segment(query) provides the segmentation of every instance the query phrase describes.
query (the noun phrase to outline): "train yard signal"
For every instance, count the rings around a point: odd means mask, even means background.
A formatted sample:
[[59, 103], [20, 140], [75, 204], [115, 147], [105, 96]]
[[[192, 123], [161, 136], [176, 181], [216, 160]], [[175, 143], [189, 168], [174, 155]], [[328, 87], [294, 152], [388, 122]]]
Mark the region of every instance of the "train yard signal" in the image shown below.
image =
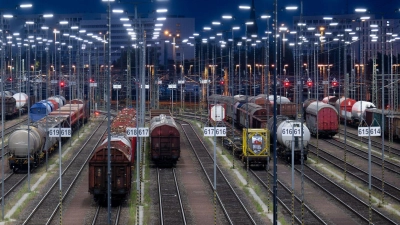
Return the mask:
[[290, 83], [288, 79], [286, 78], [284, 81], [284, 87], [287, 88], [290, 86]]
[[337, 87], [338, 85], [338, 83], [336, 79], [334, 78], [333, 77], [332, 83], [332, 87]]
[[307, 83], [307, 87], [310, 88], [313, 86], [313, 83], [310, 78], [309, 80], [308, 78]]

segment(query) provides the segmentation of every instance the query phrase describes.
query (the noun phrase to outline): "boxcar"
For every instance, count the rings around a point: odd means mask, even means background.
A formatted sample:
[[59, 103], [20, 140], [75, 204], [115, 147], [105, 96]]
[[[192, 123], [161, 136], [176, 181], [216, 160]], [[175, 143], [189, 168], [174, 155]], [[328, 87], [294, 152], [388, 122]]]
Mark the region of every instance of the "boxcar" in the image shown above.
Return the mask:
[[263, 117], [266, 117], [268, 113], [267, 109], [261, 106], [254, 103], [247, 103], [242, 105], [242, 107], [238, 109], [239, 119], [238, 124], [242, 127], [248, 127], [246, 126], [246, 122], [247, 118], [249, 120], [249, 124], [248, 128], [266, 128], [264, 127], [258, 127], [266, 124], [260, 124], [260, 120], [255, 119], [258, 117], [259, 119]]
[[150, 122], [150, 142], [151, 146], [150, 149], [151, 159], [157, 163], [166, 164], [175, 164], [178, 160], [180, 156], [180, 134], [174, 119], [170, 116], [162, 114], [161, 115], [153, 117]]
[[[125, 136], [127, 126], [128, 127], [136, 127], [136, 109], [122, 109], [113, 120], [111, 126], [110, 146], [111, 154], [111, 193], [114, 200], [122, 200], [130, 193], [132, 178], [131, 168], [134, 164], [136, 149], [136, 137], [129, 137]], [[107, 196], [107, 192], [108, 144], [108, 136], [106, 135], [102, 138], [102, 143], [96, 149], [92, 155], [89, 162], [89, 192], [93, 195], [96, 200], [106, 200]]]
[[[119, 135], [121, 136], [111, 137], [110, 147], [111, 155], [111, 194], [117, 199], [123, 199], [130, 192], [131, 186], [131, 179], [132, 151], [135, 143], [131, 143], [128, 137]], [[94, 195], [95, 200], [104, 200], [107, 196], [107, 172], [108, 164], [107, 166], [108, 152], [108, 137], [105, 137], [101, 145], [97, 147], [89, 162], [89, 192]]]
[[339, 123], [338, 118], [338, 113], [336, 109], [332, 106], [328, 104], [321, 102], [311, 102], [306, 109], [306, 125], [309, 129], [312, 135], [317, 135], [317, 131], [320, 136], [331, 137], [337, 134], [338, 130]]

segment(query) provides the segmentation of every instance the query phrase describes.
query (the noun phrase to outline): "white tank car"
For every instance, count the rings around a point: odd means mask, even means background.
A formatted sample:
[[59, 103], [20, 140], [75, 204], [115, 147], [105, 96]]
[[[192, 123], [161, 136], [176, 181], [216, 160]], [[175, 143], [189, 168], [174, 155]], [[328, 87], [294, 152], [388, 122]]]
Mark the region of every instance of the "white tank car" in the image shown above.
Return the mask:
[[[293, 124], [298, 123], [296, 124], [300, 123], [298, 121], [290, 120], [285, 120], [281, 121], [278, 121], [277, 126], [277, 137], [278, 143], [287, 147], [287, 148], [291, 148], [292, 147], [291, 144], [292, 136], [283, 136], [282, 133], [282, 129], [285, 128], [292, 128]], [[310, 132], [306, 125], [304, 123], [303, 125], [303, 144], [304, 148], [306, 148], [310, 139]]]
[[60, 107], [64, 106], [65, 101], [59, 96], [51, 96], [53, 97], [49, 97], [48, 100], [53, 100], [57, 102], [58, 104], [59, 109]]
[[[277, 102], [278, 104], [285, 103], [290, 103], [290, 100], [286, 97], [277, 95]], [[269, 101], [273, 102], [274, 100], [274, 95], [269, 95], [268, 100], [269, 98]]]
[[365, 110], [368, 108], [376, 108], [376, 107], [373, 103], [366, 101], [357, 101], [352, 107], [352, 118], [354, 119], [358, 119], [359, 121], [361, 114], [364, 119], [365, 117]]
[[19, 109], [26, 106], [28, 102], [29, 96], [24, 93], [17, 93], [13, 95], [13, 96], [16, 101], [16, 108]]
[[[30, 126], [30, 131], [28, 135], [28, 126], [21, 126], [9, 135], [8, 141], [9, 145], [9, 149], [10, 153], [14, 155], [15, 157], [19, 157], [26, 158], [28, 152], [29, 150], [29, 154], [33, 154], [41, 150], [45, 141], [45, 131], [40, 128], [35, 128], [37, 127]], [[29, 135], [29, 149], [28, 146], [28, 137]]]

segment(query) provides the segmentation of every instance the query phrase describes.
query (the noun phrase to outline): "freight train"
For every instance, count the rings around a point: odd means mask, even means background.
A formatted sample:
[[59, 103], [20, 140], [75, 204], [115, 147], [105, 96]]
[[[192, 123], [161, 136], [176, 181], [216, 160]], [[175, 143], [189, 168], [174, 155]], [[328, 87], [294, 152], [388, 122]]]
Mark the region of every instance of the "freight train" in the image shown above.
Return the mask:
[[[22, 114], [27, 112], [28, 105], [28, 101], [31, 105], [34, 103], [34, 96], [30, 96], [30, 97], [24, 93], [18, 93], [12, 94], [13, 92], [8, 91], [4, 91], [4, 114], [6, 118], [11, 118], [19, 114], [20, 111]], [[0, 92], [0, 106], [2, 103], [2, 95]], [[0, 116], [2, 115], [2, 111], [0, 109]]]
[[[400, 112], [389, 110], [384, 110], [376, 108], [374, 104], [370, 102], [366, 101], [357, 101], [353, 99], [344, 97], [340, 98], [334, 96], [330, 96], [323, 99], [323, 102], [327, 103], [333, 106], [338, 110], [340, 117], [341, 122], [346, 121], [347, 124], [357, 127], [361, 125], [362, 126], [378, 126], [384, 127], [384, 135], [387, 137], [391, 137], [395, 139], [400, 139]], [[382, 114], [384, 118], [384, 124], [381, 126], [382, 120]]]
[[[113, 120], [111, 126], [110, 148], [111, 154], [111, 193], [113, 200], [123, 200], [130, 193], [132, 180], [132, 167], [135, 161], [136, 147], [136, 137], [126, 137], [126, 129], [129, 127], [136, 128], [136, 110], [132, 108], [126, 108], [121, 110]], [[89, 163], [89, 191], [93, 196], [96, 201], [104, 201], [107, 199], [108, 169], [108, 134], [102, 137], [101, 144], [96, 149], [90, 158]]]
[[42, 100], [34, 104], [30, 107], [30, 119], [33, 123], [41, 119], [46, 116], [53, 111], [54, 111], [64, 106], [66, 102], [66, 99], [62, 96], [56, 95], [58, 96], [54, 96], [50, 97], [46, 100]]
[[151, 159], [158, 164], [173, 165], [179, 160], [180, 154], [180, 133], [174, 119], [173, 118], [168, 110], [152, 110], [150, 113], [151, 117], [150, 124], [150, 151]]
[[[58, 139], [53, 137], [46, 137], [46, 131], [51, 128], [71, 128], [74, 132], [78, 127], [77, 119], [87, 120], [89, 116], [88, 111], [88, 104], [81, 100], [76, 100], [82, 103], [78, 106], [74, 104], [68, 105], [70, 104], [64, 105], [69, 109], [71, 105], [72, 110], [65, 113], [61, 111], [61, 108], [50, 113], [46, 116], [34, 122], [29, 126], [29, 131], [27, 125], [20, 126], [9, 135], [8, 141], [8, 145], [10, 157], [8, 158], [9, 166], [14, 172], [21, 171], [26, 171], [28, 168], [28, 156], [30, 161], [30, 168], [32, 169], [40, 165], [44, 161], [46, 154], [52, 153], [58, 146]], [[69, 120], [72, 118], [77, 118], [74, 120]]]
[[[272, 125], [270, 125], [271, 118], [273, 118], [273, 102], [269, 99], [273, 99], [273, 96], [269, 96], [263, 94], [251, 97], [247, 97], [242, 95], [233, 97], [229, 96], [213, 95], [209, 96], [209, 102], [212, 103], [224, 104], [226, 107], [226, 117], [228, 121], [234, 120], [237, 127], [243, 128], [268, 129], [270, 136], [270, 140], [272, 140]], [[277, 105], [277, 111], [280, 116], [281, 120], [280, 122], [282, 126], [287, 126], [293, 123], [296, 117], [296, 105], [284, 97], [278, 96]], [[286, 137], [282, 137], [282, 133], [277, 132], [277, 140], [279, 145], [277, 154], [286, 159], [287, 159], [289, 151]], [[237, 152], [233, 153], [242, 157], [242, 161], [247, 161], [244, 156], [251, 155], [241, 151], [243, 150], [232, 145], [239, 142], [236, 140], [229, 140], [224, 142]], [[303, 125], [305, 134], [303, 137], [304, 148], [306, 148], [310, 138], [310, 133], [306, 126]], [[259, 159], [263, 158], [263, 163], [258, 163], [260, 164], [267, 165], [267, 154], [258, 156]], [[295, 156], [297, 160], [301, 151], [300, 144], [297, 149]], [[307, 152], [305, 149], [305, 159], [307, 159]], [[270, 141], [271, 145], [274, 142]]]

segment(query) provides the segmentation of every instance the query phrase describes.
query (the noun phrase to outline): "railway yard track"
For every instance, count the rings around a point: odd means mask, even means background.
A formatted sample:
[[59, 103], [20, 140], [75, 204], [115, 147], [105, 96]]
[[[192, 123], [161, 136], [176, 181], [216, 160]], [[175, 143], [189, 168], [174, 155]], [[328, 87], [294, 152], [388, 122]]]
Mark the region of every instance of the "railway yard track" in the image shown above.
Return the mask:
[[[314, 184], [316, 188], [321, 190], [326, 193], [340, 204], [349, 209], [360, 221], [369, 223], [369, 204], [352, 194], [349, 191], [337, 184], [326, 176], [306, 165], [303, 171], [307, 180]], [[291, 206], [292, 202], [291, 189], [285, 187], [283, 183], [278, 180], [278, 201], [287, 212], [291, 214]], [[386, 213], [380, 211], [373, 206], [371, 209], [371, 217], [373, 224], [398, 224]], [[352, 165], [348, 165], [348, 173], [355, 177], [362, 182], [364, 186], [368, 187], [368, 173]], [[306, 219], [305, 224], [325, 224], [324, 220], [317, 215], [311, 208], [305, 205], [304, 218]], [[400, 189], [386, 181], [385, 180], [384, 185], [385, 194], [397, 202], [400, 201]], [[344, 161], [320, 149], [319, 156], [328, 163], [340, 168]], [[268, 187], [266, 175], [266, 171], [260, 171], [254, 170], [251, 171], [258, 180], [260, 184], [269, 191], [272, 191]], [[295, 223], [301, 224], [301, 200], [295, 195]], [[352, 153], [364, 160], [368, 160], [367, 152], [348, 145], [347, 148]], [[382, 192], [382, 180], [372, 175], [372, 188], [379, 192]], [[396, 164], [385, 161], [385, 168], [399, 176], [400, 169]], [[344, 143], [336, 139], [328, 140], [330, 139], [321, 141], [338, 148], [343, 149]], [[373, 156], [372, 161], [381, 166], [381, 158]], [[315, 147], [310, 143], [310, 154], [315, 155]], [[298, 175], [302, 173], [297, 164], [296, 169]], [[353, 138], [359, 140], [355, 133]], [[375, 147], [379, 148], [379, 142], [377, 142]]]
[[104, 119], [90, 135], [82, 146], [72, 159], [67, 160], [63, 162], [62, 183], [62, 197], [59, 188], [59, 176], [53, 178], [51, 182], [51, 186], [28, 216], [22, 224], [49, 224], [55, 216], [59, 211], [60, 201], [64, 201], [68, 194], [70, 190], [75, 183], [89, 159], [92, 153], [95, 149], [101, 139], [100, 139], [106, 131], [107, 124]]
[[[396, 143], [389, 143], [389, 142], [387, 139], [384, 145], [385, 149], [385, 154], [388, 154], [388, 150], [390, 149], [390, 154], [391, 156], [395, 156], [400, 159], [400, 144]], [[365, 144], [368, 145], [368, 138], [366, 137], [359, 137], [354, 129], [347, 129], [346, 131], [346, 135], [347, 137], [355, 140], [360, 141]], [[382, 142], [380, 139], [378, 142], [377, 137], [371, 137], [371, 147], [374, 147], [378, 149], [382, 149]], [[341, 135], [344, 135], [344, 131], [343, 129], [340, 131]]]
[[[322, 149], [318, 149], [318, 157], [333, 166], [340, 170], [343, 170], [342, 165], [345, 164], [344, 160], [339, 158], [328, 152]], [[368, 186], [369, 181], [368, 180], [368, 172], [361, 169], [351, 164], [347, 164], [346, 169], [346, 173], [356, 178], [360, 181], [365, 185]], [[385, 181], [384, 184], [384, 191], [385, 195], [389, 196], [400, 203], [400, 189], [397, 187]], [[382, 179], [379, 178], [371, 174], [371, 187], [380, 192], [382, 192]], [[316, 149], [316, 145], [310, 144], [309, 150], [309, 154], [317, 156]]]
[[[216, 177], [216, 181], [218, 185], [217, 190], [216, 197], [220, 206], [221, 206], [226, 218], [230, 224], [256, 224], [255, 220], [243, 203], [243, 201], [238, 195], [218, 165], [217, 166]], [[181, 122], [182, 129], [190, 144], [193, 149], [196, 156], [199, 161], [204, 172], [208, 180], [212, 189], [214, 187], [213, 183], [214, 177], [214, 161], [201, 139], [199, 138], [194, 129], [191, 125], [185, 122]]]
[[[20, 174], [13, 173], [6, 175], [6, 177], [4, 179], [4, 198], [9, 197], [12, 192], [13, 194], [13, 192], [28, 176], [27, 174]], [[3, 198], [1, 197], [0, 196], [0, 200], [3, 201]]]
[[[369, 222], [369, 204], [364, 202], [360, 199], [342, 187], [337, 184], [326, 176], [307, 165], [304, 165], [303, 172], [306, 179], [316, 185], [322, 190], [345, 207], [357, 217], [367, 223]], [[397, 223], [379, 211], [372, 207], [371, 210], [371, 218], [373, 224], [397, 224]], [[300, 165], [296, 165], [295, 170], [299, 173], [301, 173]]]
[[[347, 144], [345, 147], [345, 143], [340, 140], [336, 139], [324, 139], [323, 141], [333, 146], [335, 146], [341, 149], [345, 149], [346, 148], [348, 152], [359, 157], [368, 161], [368, 151], [366, 150], [360, 150], [359, 147], [355, 147]], [[386, 170], [391, 172], [397, 175], [400, 175], [400, 166], [396, 165], [396, 164], [389, 161], [385, 160], [384, 167]], [[379, 166], [382, 166], [382, 158], [377, 156], [373, 154], [371, 154], [371, 163], [375, 164]]]
[[[304, 224], [328, 224], [324, 220], [315, 213], [313, 209], [312, 209], [306, 204], [304, 204], [304, 212], [301, 207], [302, 201], [297, 195], [294, 195], [295, 199], [294, 210], [294, 219], [297, 224], [302, 224], [302, 214], [304, 219]], [[284, 183], [277, 179], [278, 194], [277, 199], [282, 206], [284, 210], [286, 210], [291, 216], [292, 212], [292, 193], [291, 189], [287, 187]], [[257, 170], [251, 170], [251, 172], [256, 178], [264, 188], [272, 194], [272, 190], [269, 187], [268, 183], [273, 179], [273, 175], [264, 170], [261, 171]]]
[[182, 202], [181, 194], [179, 188], [176, 176], [175, 169], [173, 168], [157, 168], [157, 179], [159, 196], [160, 212], [160, 224], [187, 224], [184, 209]]
[[[108, 214], [107, 207], [97, 206], [96, 211], [92, 220], [91, 225], [103, 225], [109, 224], [108, 221]], [[119, 207], [112, 207], [111, 210], [111, 224], [116, 225], [117, 225], [120, 223], [120, 219], [122, 206], [117, 206]]]

